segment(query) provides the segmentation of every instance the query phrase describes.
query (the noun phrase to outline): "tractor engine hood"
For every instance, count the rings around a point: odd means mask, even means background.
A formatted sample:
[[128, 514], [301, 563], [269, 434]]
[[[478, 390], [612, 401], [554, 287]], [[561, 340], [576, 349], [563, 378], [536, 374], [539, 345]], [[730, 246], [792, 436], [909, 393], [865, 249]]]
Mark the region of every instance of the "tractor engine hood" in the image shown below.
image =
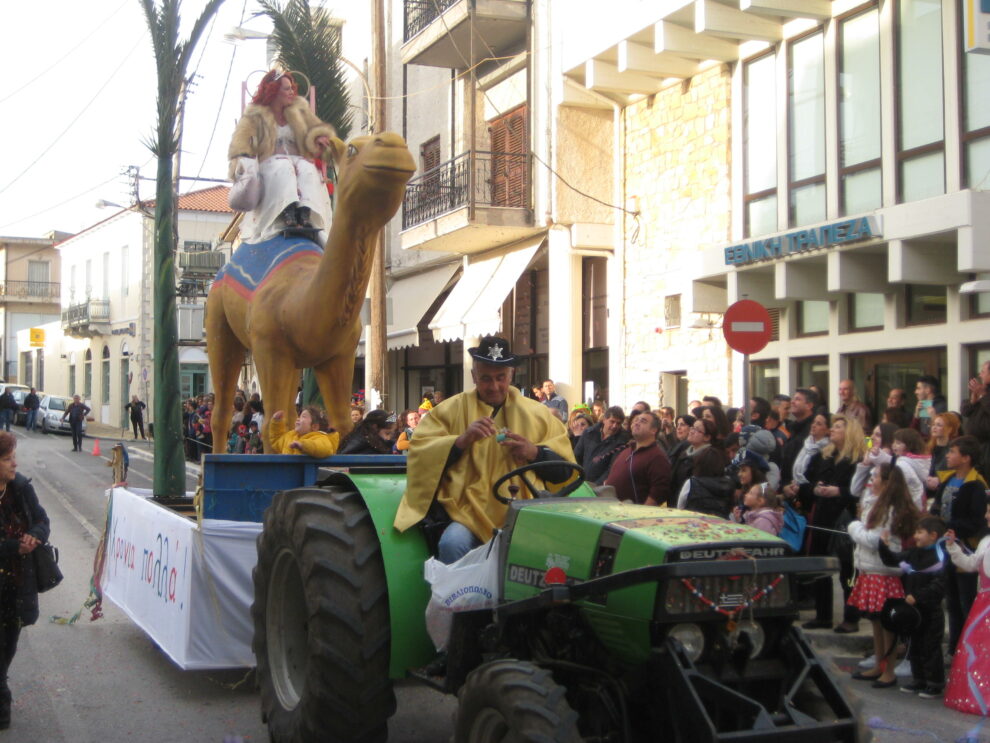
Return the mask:
[[573, 497], [564, 499], [517, 501], [510, 510], [506, 525], [510, 541], [506, 559], [505, 599], [521, 598], [546, 585], [543, 575], [556, 567], [571, 581], [584, 581], [622, 571], [672, 562], [716, 560], [732, 554], [760, 559], [785, 557], [793, 553], [783, 540], [759, 529], [706, 515], [674, 509], [644, 506], [606, 499]]

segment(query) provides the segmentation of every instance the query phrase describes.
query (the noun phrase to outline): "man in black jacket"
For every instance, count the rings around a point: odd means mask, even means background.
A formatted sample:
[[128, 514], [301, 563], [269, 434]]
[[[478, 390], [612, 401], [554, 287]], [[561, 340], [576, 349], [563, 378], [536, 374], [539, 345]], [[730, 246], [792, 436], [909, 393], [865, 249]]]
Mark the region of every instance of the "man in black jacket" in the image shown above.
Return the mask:
[[986, 362], [980, 367], [979, 376], [970, 380], [968, 386], [970, 398], [961, 405], [961, 412], [964, 420], [963, 429], [964, 433], [975, 437], [980, 442], [980, 462], [977, 466], [980, 473], [986, 480], [990, 481], [990, 362]]
[[586, 431], [580, 438], [574, 451], [576, 461], [584, 468], [586, 482], [601, 486], [608, 474], [614, 457], [630, 440], [630, 434], [621, 427], [625, 416], [621, 407], [613, 406], [608, 408], [602, 421]]
[[28, 395], [25, 396], [24, 403], [24, 407], [26, 411], [26, 417], [25, 426], [27, 431], [34, 431], [36, 427], [37, 415], [40, 404], [40, 399], [35, 388], [32, 387]]
[[814, 410], [818, 403], [818, 395], [812, 390], [799, 387], [791, 397], [790, 411], [793, 417], [787, 424], [790, 434], [788, 440], [782, 447], [780, 464], [781, 472], [781, 484], [789, 484], [793, 479], [792, 468], [795, 460], [802, 449], [805, 441], [810, 432], [810, 428], [814, 417]]

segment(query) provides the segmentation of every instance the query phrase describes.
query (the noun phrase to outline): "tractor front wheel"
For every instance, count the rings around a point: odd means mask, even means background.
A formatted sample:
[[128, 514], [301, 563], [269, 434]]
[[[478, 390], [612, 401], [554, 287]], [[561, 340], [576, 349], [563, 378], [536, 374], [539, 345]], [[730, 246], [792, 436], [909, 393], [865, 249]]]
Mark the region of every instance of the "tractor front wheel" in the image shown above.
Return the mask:
[[531, 663], [517, 660], [498, 660], [479, 667], [470, 674], [460, 692], [454, 740], [475, 743], [498, 743], [505, 740], [514, 743], [577, 743], [582, 740], [578, 730], [578, 715], [567, 703], [564, 688], [555, 682], [550, 672]]
[[273, 743], [378, 743], [387, 739], [387, 720], [395, 711], [395, 699], [389, 675], [389, 617], [385, 577], [378, 537], [366, 506], [360, 494], [330, 487], [298, 489], [277, 493], [265, 514], [263, 530], [258, 539], [258, 561], [254, 573], [254, 643], [263, 716]]

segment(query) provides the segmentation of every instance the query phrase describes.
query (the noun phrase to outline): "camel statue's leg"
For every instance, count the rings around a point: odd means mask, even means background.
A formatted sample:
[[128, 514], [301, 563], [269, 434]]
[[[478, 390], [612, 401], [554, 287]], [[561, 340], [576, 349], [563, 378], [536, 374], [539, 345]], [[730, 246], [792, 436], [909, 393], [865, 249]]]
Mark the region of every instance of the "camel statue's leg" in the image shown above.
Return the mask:
[[333, 358], [319, 366], [314, 368], [314, 373], [327, 410], [329, 422], [340, 434], [341, 440], [352, 430], [353, 426], [350, 416], [351, 387], [354, 370], [354, 357], [350, 355]]
[[209, 294], [205, 322], [208, 349], [209, 365], [215, 399], [211, 421], [213, 433], [213, 453], [226, 453], [233, 410], [233, 401], [236, 390], [237, 379], [245, 357], [246, 350], [234, 334], [227, 321], [219, 292]]
[[264, 422], [261, 433], [265, 454], [274, 453], [269, 436], [270, 422], [273, 415], [279, 411], [284, 411], [287, 428], [294, 424], [296, 416], [295, 407], [295, 397], [298, 385], [299, 371], [295, 368], [291, 359], [284, 347], [263, 346], [254, 350], [254, 358], [257, 369], [263, 402], [265, 406]]

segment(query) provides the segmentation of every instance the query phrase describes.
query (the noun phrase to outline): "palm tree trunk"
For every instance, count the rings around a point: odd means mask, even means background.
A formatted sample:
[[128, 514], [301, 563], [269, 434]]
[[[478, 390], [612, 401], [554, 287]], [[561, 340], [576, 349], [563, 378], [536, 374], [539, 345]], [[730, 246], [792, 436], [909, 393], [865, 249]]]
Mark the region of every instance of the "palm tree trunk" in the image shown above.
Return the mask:
[[178, 339], [175, 294], [176, 288], [174, 258], [175, 195], [173, 188], [173, 161], [171, 157], [160, 157], [158, 163], [155, 214], [153, 300], [155, 321], [153, 381], [155, 389], [154, 408], [155, 424], [154, 491], [155, 498], [166, 499], [185, 496], [185, 465], [181, 409], [180, 405], [181, 395], [178, 356]]
[[173, 181], [173, 158], [179, 147], [176, 125], [182, 94], [182, 85], [191, 52], [209, 21], [224, 0], [210, 0], [195, 23], [187, 42], [178, 42], [179, 0], [161, 0], [161, 9], [155, 8], [155, 0], [140, 0], [149, 28], [157, 64], [158, 81], [158, 128], [151, 149], [158, 158], [153, 259], [154, 270], [153, 299], [155, 323], [153, 379], [155, 391], [154, 405], [155, 447], [153, 492], [156, 499], [168, 499], [185, 496], [185, 473], [178, 352], [178, 339], [175, 297], [176, 289], [174, 258], [177, 238], [176, 231], [175, 187]]

